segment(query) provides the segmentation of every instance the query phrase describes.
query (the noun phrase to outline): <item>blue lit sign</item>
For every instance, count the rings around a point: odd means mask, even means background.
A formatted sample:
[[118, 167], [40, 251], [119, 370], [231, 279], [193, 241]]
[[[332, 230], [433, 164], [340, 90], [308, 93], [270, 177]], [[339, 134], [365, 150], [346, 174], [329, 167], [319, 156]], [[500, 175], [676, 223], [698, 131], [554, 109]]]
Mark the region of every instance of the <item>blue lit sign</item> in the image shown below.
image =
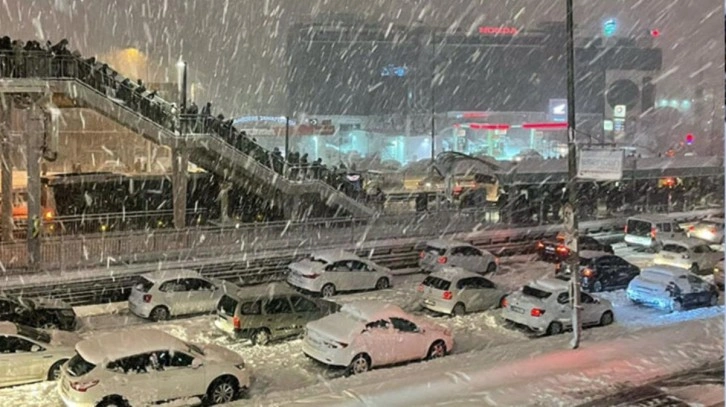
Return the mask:
[[404, 65], [402, 66], [397, 66], [392, 64], [388, 64], [390, 65], [384, 66], [381, 70], [381, 76], [386, 77], [405, 77], [408, 72], [408, 67]]
[[609, 19], [604, 22], [603, 27], [603, 35], [606, 37], [610, 37], [614, 36], [617, 30], [617, 23], [615, 19]]

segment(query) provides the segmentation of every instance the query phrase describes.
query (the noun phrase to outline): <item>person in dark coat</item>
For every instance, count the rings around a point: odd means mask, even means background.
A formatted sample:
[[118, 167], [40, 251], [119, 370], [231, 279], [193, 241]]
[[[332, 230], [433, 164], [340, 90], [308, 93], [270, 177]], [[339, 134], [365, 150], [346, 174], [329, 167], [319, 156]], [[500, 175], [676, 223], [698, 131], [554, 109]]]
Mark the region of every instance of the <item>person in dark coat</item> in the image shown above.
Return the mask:
[[322, 165], [322, 160], [321, 158], [317, 158], [311, 165], [311, 177], [314, 179], [319, 179], [320, 177], [320, 173]]
[[309, 168], [308, 155], [307, 153], [304, 153], [300, 159], [301, 177], [301, 178], [305, 179], [307, 177]]
[[299, 172], [299, 153], [293, 152], [292, 151], [289, 155], [289, 159], [288, 161], [291, 168], [290, 173], [290, 178], [294, 180], [297, 179]]
[[12, 42], [11, 38], [7, 36], [3, 36], [0, 40], [0, 51], [8, 51], [12, 50]]
[[205, 106], [203, 107], [201, 111], [201, 115], [206, 116], [211, 116], [211, 102], [207, 102]]
[[59, 43], [51, 47], [51, 51], [54, 55], [59, 56], [66, 56], [71, 54], [67, 47], [69, 43], [70, 42], [66, 39], [62, 39]]

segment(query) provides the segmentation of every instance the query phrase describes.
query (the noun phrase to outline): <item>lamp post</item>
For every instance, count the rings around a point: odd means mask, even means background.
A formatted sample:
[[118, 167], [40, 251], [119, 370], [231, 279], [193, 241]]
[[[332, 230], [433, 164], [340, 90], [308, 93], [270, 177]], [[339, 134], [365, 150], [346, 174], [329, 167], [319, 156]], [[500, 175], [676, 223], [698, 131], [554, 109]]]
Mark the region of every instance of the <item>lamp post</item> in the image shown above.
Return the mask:
[[567, 17], [566, 21], [567, 39], [567, 102], [568, 136], [568, 182], [567, 186], [568, 200], [565, 210], [565, 217], [566, 245], [570, 249], [567, 261], [571, 275], [571, 291], [573, 337], [571, 343], [572, 349], [578, 349], [580, 340], [582, 327], [580, 317], [580, 293], [578, 243], [577, 194], [577, 151], [575, 114], [574, 33], [573, 0], [566, 0], [566, 11]]
[[187, 102], [187, 63], [181, 59], [177, 62], [176, 66], [178, 70], [179, 78], [180, 105], [180, 112], [186, 112]]
[[432, 167], [431, 171], [433, 176], [433, 166], [435, 158], [435, 88], [436, 66], [436, 29], [433, 27], [431, 39], [432, 47], [431, 70], [431, 82], [430, 86], [431, 100], [431, 163]]

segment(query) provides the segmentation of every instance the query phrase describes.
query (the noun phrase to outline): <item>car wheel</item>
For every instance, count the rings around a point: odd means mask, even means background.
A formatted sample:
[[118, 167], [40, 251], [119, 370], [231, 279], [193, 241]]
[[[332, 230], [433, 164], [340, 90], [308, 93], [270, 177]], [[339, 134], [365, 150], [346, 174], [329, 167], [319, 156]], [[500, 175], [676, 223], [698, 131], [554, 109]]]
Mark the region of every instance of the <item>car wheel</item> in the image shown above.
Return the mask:
[[370, 361], [369, 357], [365, 354], [357, 354], [353, 359], [349, 366], [348, 370], [349, 374], [353, 374], [354, 375], [364, 373], [370, 370]]
[[96, 403], [96, 407], [129, 407], [129, 404], [124, 399], [119, 396], [111, 396], [113, 397], [108, 397], [103, 400], [97, 404]]
[[55, 330], [59, 329], [59, 325], [55, 322], [50, 321], [42, 323], [39, 327], [41, 329], [51, 330]]
[[683, 310], [683, 305], [681, 301], [679, 300], [674, 300], [672, 303], [671, 307], [671, 311], [674, 312], [679, 312]]
[[600, 319], [600, 326], [606, 326], [612, 324], [614, 320], [614, 316], [612, 312], [611, 311], [607, 311], [602, 314], [602, 315]]
[[238, 394], [239, 386], [236, 379], [229, 377], [222, 377], [214, 380], [207, 391], [207, 400], [211, 405], [228, 403], [234, 400]]
[[270, 332], [266, 329], [260, 329], [254, 333], [252, 340], [254, 344], [258, 345], [263, 346], [267, 345], [270, 341], [270, 336], [271, 338]]
[[694, 274], [698, 274], [699, 270], [699, 267], [697, 263], [694, 263], [691, 267], [690, 272]]
[[326, 298], [334, 296], [336, 294], [336, 290], [334, 285], [329, 283], [323, 286], [321, 290], [321, 295]]
[[165, 321], [169, 319], [170, 314], [167, 308], [163, 306], [158, 306], [153, 309], [152, 310], [150, 314], [150, 319], [153, 321]]
[[562, 333], [562, 325], [558, 322], [551, 322], [547, 329], [547, 334], [550, 335], [557, 335], [561, 333]]
[[719, 298], [718, 294], [714, 293], [710, 296], [709, 303], [710, 306], [714, 306], [718, 305], [719, 299]]
[[389, 288], [390, 284], [388, 278], [384, 277], [381, 278], [380, 277], [376, 283], [375, 287], [377, 290], [381, 290]]
[[465, 314], [466, 312], [465, 305], [461, 303], [458, 303], [453, 307], [451, 315], [454, 316], [460, 316]]
[[68, 360], [60, 360], [56, 362], [50, 367], [50, 368], [47, 375], [47, 380], [50, 381], [55, 381], [59, 379], [61, 375], [62, 371], [62, 368], [63, 364]]
[[429, 360], [443, 357], [446, 355], [447, 351], [444, 341], [438, 340], [431, 345], [427, 354], [427, 359]]
[[497, 265], [493, 262], [491, 263], [489, 263], [486, 270], [486, 274], [490, 274], [495, 273], [497, 269]]
[[599, 281], [595, 281], [595, 282], [592, 287], [592, 291], [595, 292], [601, 292], [603, 289], [602, 283]]

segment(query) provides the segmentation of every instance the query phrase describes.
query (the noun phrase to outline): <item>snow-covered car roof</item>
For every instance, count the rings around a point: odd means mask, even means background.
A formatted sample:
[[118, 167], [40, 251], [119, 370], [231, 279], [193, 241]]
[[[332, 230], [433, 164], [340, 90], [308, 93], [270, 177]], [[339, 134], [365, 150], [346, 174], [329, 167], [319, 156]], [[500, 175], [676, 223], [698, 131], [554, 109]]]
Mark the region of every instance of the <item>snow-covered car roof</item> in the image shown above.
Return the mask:
[[481, 277], [481, 275], [467, 270], [463, 268], [459, 267], [445, 267], [440, 270], [429, 275], [435, 277], [452, 282], [465, 278], [476, 277]]
[[144, 274], [142, 276], [150, 281], [155, 282], [161, 282], [175, 279], [184, 278], [205, 278], [200, 274], [194, 270], [182, 269], [175, 269], [171, 270], [162, 270], [150, 273]]
[[663, 241], [663, 245], [675, 245], [683, 247], [690, 249], [699, 246], [707, 245], [707, 243], [701, 240], [693, 238], [683, 238], [685, 239], [665, 240]]
[[283, 283], [272, 283], [265, 286], [260, 286], [242, 287], [233, 294], [241, 300], [246, 300], [272, 297], [276, 295], [282, 295], [299, 294], [298, 292], [287, 285]]
[[601, 251], [585, 250], [583, 250], [578, 252], [578, 257], [590, 259], [605, 256], [610, 256], [613, 254]]
[[724, 224], [724, 218], [716, 217], [707, 217], [698, 222], [697, 221], [697, 225], [702, 224]]
[[319, 259], [324, 261], [327, 263], [332, 263], [337, 261], [348, 260], [360, 260], [360, 257], [352, 253], [342, 250], [324, 250], [313, 252], [309, 257], [312, 259]]
[[666, 222], [671, 222], [674, 220], [666, 215], [660, 214], [643, 214], [639, 215], [635, 215], [628, 218], [628, 221], [633, 220], [649, 222], [657, 223]]
[[94, 364], [98, 364], [104, 361], [112, 361], [131, 356], [154, 351], [167, 350], [182, 350], [188, 347], [184, 342], [177, 338], [161, 331], [150, 329], [143, 329], [139, 330], [132, 330], [103, 334], [91, 337], [76, 344], [76, 351], [87, 361]]
[[555, 292], [569, 289], [569, 282], [555, 278], [545, 278], [537, 280], [529, 284], [531, 287], [540, 288], [550, 292]]
[[0, 321], [0, 335], [13, 335], [17, 334], [17, 326], [13, 323], [4, 321]]
[[426, 241], [426, 245], [437, 248], [443, 248], [448, 249], [448, 248], [465, 246], [468, 247], [475, 247], [470, 244], [465, 242], [454, 240], [438, 239]]
[[401, 308], [396, 305], [373, 300], [366, 300], [364, 301], [357, 301], [343, 305], [340, 312], [344, 314], [352, 316], [357, 319], [367, 321], [369, 322], [393, 316], [398, 316], [409, 317]]
[[667, 279], [671, 280], [679, 278], [681, 276], [690, 274], [688, 270], [682, 268], [669, 265], [654, 265], [645, 268], [641, 270], [641, 276], [648, 279], [654, 279], [658, 280], [663, 279]]

